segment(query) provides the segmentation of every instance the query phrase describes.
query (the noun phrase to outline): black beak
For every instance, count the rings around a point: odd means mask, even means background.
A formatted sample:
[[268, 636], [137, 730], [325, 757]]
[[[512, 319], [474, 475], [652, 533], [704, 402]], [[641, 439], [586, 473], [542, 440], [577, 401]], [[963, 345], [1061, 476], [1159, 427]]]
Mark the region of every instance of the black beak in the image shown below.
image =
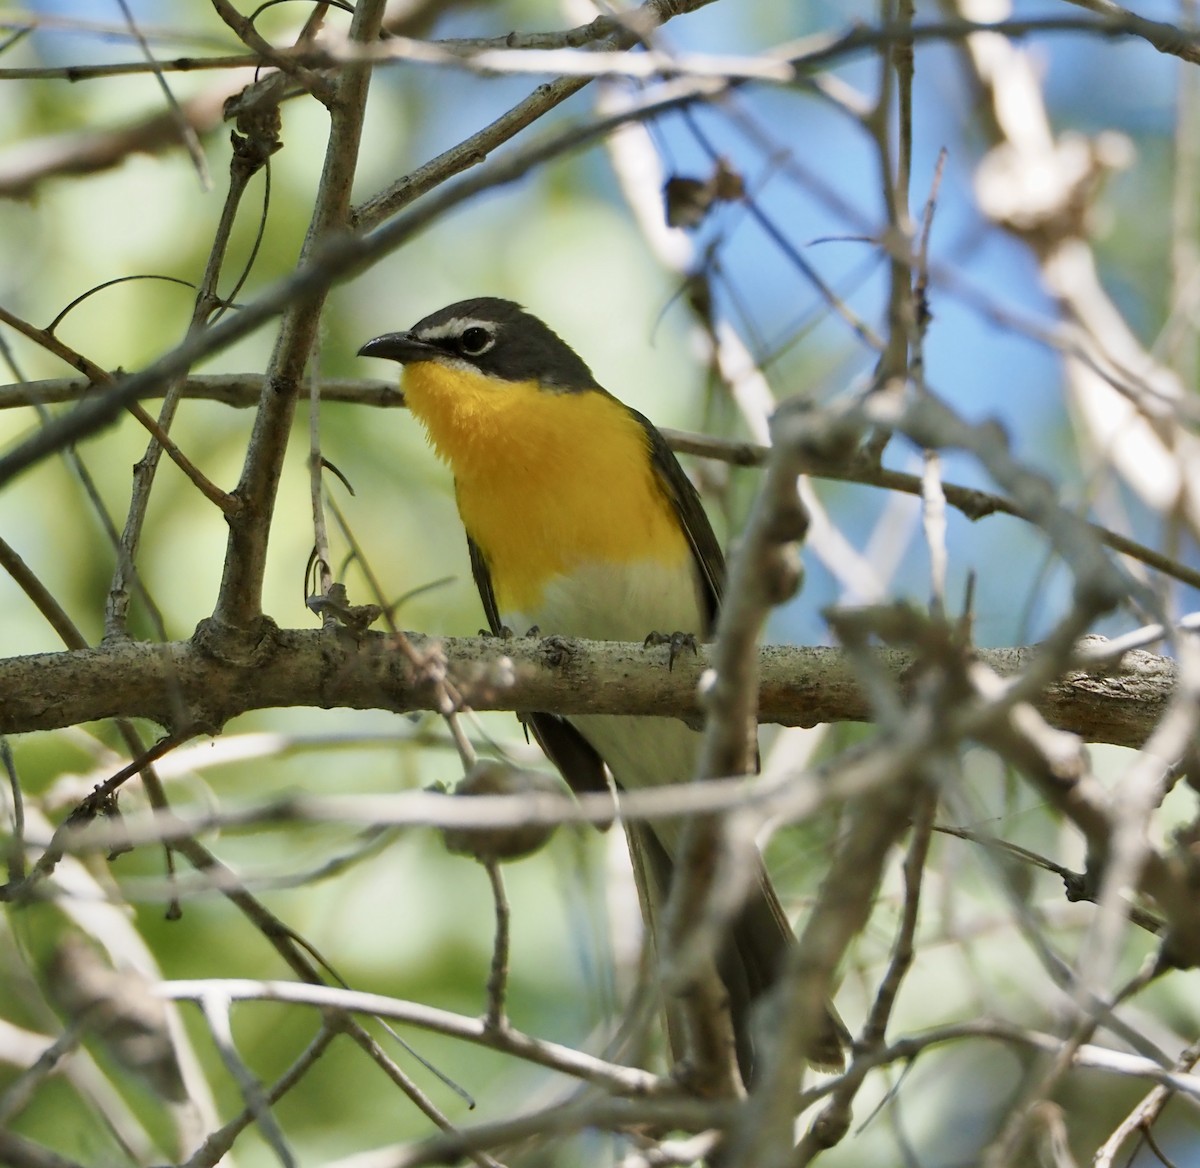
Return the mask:
[[443, 355], [443, 351], [433, 344], [416, 339], [408, 332], [398, 332], [379, 336], [369, 341], [358, 350], [358, 355], [375, 357], [392, 360], [402, 364], [433, 360]]

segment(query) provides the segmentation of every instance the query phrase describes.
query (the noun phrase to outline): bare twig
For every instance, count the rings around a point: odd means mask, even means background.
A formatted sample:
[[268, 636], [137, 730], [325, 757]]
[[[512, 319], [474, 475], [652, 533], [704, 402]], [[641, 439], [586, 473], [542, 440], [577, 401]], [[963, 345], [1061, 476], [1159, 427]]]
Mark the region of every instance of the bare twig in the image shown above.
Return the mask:
[[166, 80], [149, 44], [139, 27], [127, 0], [117, 0], [130, 30], [148, 62], [153, 66], [155, 78], [165, 99], [169, 114], [175, 123], [177, 132], [186, 149], [204, 190], [211, 189], [211, 180], [205, 158], [196, 134], [189, 120]]
[[239, 1055], [233, 1038], [229, 1015], [230, 1001], [219, 995], [219, 990], [214, 988], [199, 1000], [211, 1034], [223, 1061], [238, 1085], [248, 1110], [253, 1114], [254, 1120], [265, 1141], [284, 1168], [295, 1168], [296, 1161], [289, 1148], [281, 1128], [271, 1112], [270, 1105], [261, 1083], [246, 1065]]
[[[689, 72], [688, 57], [673, 56], [667, 60], [609, 53], [598, 61], [560, 55], [562, 50], [592, 47], [619, 34], [637, 39], [674, 15], [694, 10], [714, 0], [684, 3], [657, 0], [619, 18], [604, 16], [576, 28], [552, 32], [511, 33], [495, 38], [451, 38], [428, 42], [398, 39], [396, 44], [364, 48], [341, 45], [281, 47], [269, 46], [269, 62], [282, 69], [331, 69], [347, 61], [415, 61], [490, 72], [546, 73], [567, 67], [582, 77]], [[719, 72], [738, 79], [791, 83], [811, 72], [819, 83], [819, 70], [908, 40], [916, 44], [962, 41], [977, 33], [994, 33], [1014, 40], [1056, 33], [1145, 40], [1162, 53], [1194, 63], [1200, 60], [1199, 37], [1175, 25], [1149, 20], [1114, 5], [1099, 19], [1058, 15], [993, 20], [951, 19], [918, 23], [856, 23], [845, 32], [815, 35], [790, 45], [779, 45], [774, 54], [791, 68], [753, 58], [698, 57], [694, 72], [708, 75]], [[266, 53], [179, 56], [152, 64], [144, 60], [87, 65], [13, 67], [0, 69], [0, 80], [66, 80], [72, 82], [154, 72], [190, 72], [262, 66]], [[49, 22], [43, 17], [32, 22], [44, 26]], [[88, 25], [74, 20], [71, 27]]]
[[[1117, 1154], [1125, 1142], [1134, 1134], [1148, 1130], [1158, 1118], [1167, 1104], [1176, 1095], [1172, 1089], [1163, 1084], [1153, 1088], [1141, 1102], [1125, 1117], [1095, 1154], [1092, 1161], [1093, 1168], [1112, 1168]], [[1189, 1072], [1200, 1057], [1200, 1046], [1192, 1045], [1182, 1052], [1174, 1067], [1177, 1072]]]
[[505, 891], [501, 866], [496, 858], [487, 858], [483, 862], [491, 887], [495, 912], [496, 925], [491, 964], [487, 988], [487, 1008], [485, 1025], [490, 1030], [501, 1030], [508, 1026], [506, 1011], [506, 998], [509, 956], [511, 911]]
[[[363, 1051], [422, 1113], [443, 1132], [456, 1135], [455, 1127], [430, 1098], [363, 1027], [357, 1024], [350, 1024], [348, 1029], [351, 1036]], [[502, 1168], [487, 1152], [478, 1149], [469, 1149], [466, 1155], [482, 1168]]]
[[[266, 165], [271, 153], [278, 147], [278, 124], [269, 116], [245, 127], [247, 134], [233, 134], [233, 150], [230, 163], [230, 181], [205, 268], [197, 293], [188, 332], [189, 336], [200, 333], [218, 301], [217, 286], [239, 207], [251, 177]], [[134, 468], [134, 482], [121, 545], [123, 552], [114, 570], [105, 616], [106, 636], [124, 636], [128, 606], [129, 570], [136, 558], [151, 491], [165, 442], [169, 453], [175, 446], [166, 437], [173, 422], [182, 393], [183, 373], [166, 384], [156, 426], [145, 452]], [[206, 496], [217, 502], [227, 516], [235, 510], [233, 498], [221, 491], [218, 499], [206, 490]]]
[[[263, 38], [254, 25], [253, 20], [240, 13], [229, 0], [210, 0], [217, 13], [255, 55], [257, 60], [272, 64], [304, 89], [310, 92], [326, 105], [332, 107], [337, 100], [333, 84], [326, 78], [295, 62], [286, 51], [280, 51]], [[368, 37], [364, 38], [352, 32], [354, 39], [372, 39], [378, 35], [379, 24], [376, 20]]]
[[[235, 1140], [255, 1119], [255, 1112], [248, 1104], [240, 1114], [218, 1129], [208, 1134], [203, 1142], [180, 1168], [213, 1168], [227, 1155]], [[274, 1104], [302, 1079], [323, 1055], [339, 1032], [336, 1027], [323, 1024], [314, 1038], [301, 1054], [276, 1082], [262, 1091], [262, 1098], [269, 1105]]]
[[82, 1163], [60, 1155], [15, 1132], [0, 1128], [0, 1157], [13, 1168], [87, 1168]]
[[[268, 386], [261, 399], [236, 494], [244, 507], [230, 519], [230, 531], [220, 591], [212, 618], [215, 638], [229, 640], [231, 634], [258, 641], [262, 622], [261, 593], [267, 541], [281, 468], [303, 372], [315, 342], [326, 283], [292, 302], [286, 308], [267, 373]], [[319, 87], [331, 111], [330, 133], [321, 183], [301, 257], [301, 268], [313, 261], [329, 237], [346, 228], [350, 212], [349, 193], [357, 159], [370, 69], [363, 64], [348, 66], [331, 94], [319, 78], [301, 78], [308, 87]], [[379, 35], [384, 0], [367, 0], [356, 8], [350, 35], [355, 41], [371, 41]], [[257, 51], [263, 51], [257, 31], [224, 0], [213, 0], [221, 14]]]
[[[116, 379], [84, 356], [69, 347], [50, 331], [37, 328], [0, 306], [0, 320], [62, 359], [88, 377], [94, 392], [100, 392], [99, 387], [116, 385]], [[213, 485], [188, 459], [135, 400], [130, 400], [117, 409], [125, 408], [163, 447], [179, 468], [206, 497], [227, 512], [233, 506], [228, 496]], [[56, 424], [46, 419], [42, 430], [52, 429]], [[119, 541], [114, 541], [115, 546], [119, 547]]]
[[172, 1000], [203, 1000], [207, 994], [221, 994], [231, 1001], [275, 1001], [306, 1005], [319, 1009], [333, 1009], [389, 1019], [494, 1048], [504, 1052], [608, 1088], [618, 1094], [671, 1093], [674, 1089], [669, 1083], [645, 1071], [609, 1063], [566, 1046], [535, 1039], [509, 1027], [493, 1030], [483, 1019], [469, 1018], [436, 1008], [379, 995], [326, 986], [288, 982], [227, 979], [162, 982], [155, 991]]
[[[361, 229], [372, 228], [456, 174], [479, 163], [492, 151], [588, 84], [591, 78], [585, 77], [561, 77], [540, 86], [524, 100], [484, 128], [369, 199], [350, 213], [350, 223]], [[675, 16], [703, 6], [712, 0], [646, 0], [637, 11], [607, 26], [603, 41], [595, 43], [596, 48], [629, 47], [638, 39], [629, 29], [648, 30]]]

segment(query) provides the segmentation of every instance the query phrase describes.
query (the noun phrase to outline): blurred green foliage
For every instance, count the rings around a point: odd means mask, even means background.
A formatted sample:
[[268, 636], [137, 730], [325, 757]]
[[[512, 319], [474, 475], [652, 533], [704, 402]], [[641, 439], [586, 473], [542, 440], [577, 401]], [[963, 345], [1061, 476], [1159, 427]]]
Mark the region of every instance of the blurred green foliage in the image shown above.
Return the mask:
[[[468, 295], [498, 294], [524, 302], [580, 351], [602, 383], [661, 424], [748, 436], [727, 398], [712, 395], [672, 273], [655, 258], [625, 205], [602, 150], [550, 165], [520, 184], [469, 203], [329, 297], [316, 366], [323, 377], [380, 376], [353, 354], [364, 341]], [[434, 833], [412, 830], [369, 841], [342, 828], [288, 825], [239, 830], [205, 840], [287, 924], [322, 953], [350, 985], [473, 1015], [483, 1012], [494, 920], [486, 875], [475, 863], [446, 854]], [[131, 156], [104, 173], [46, 179], [26, 201], [0, 201], [0, 305], [43, 327], [71, 300], [106, 280], [145, 273], [199, 279], [221, 208], [231, 147], [223, 123], [202, 136], [211, 190], [179, 150]], [[506, 872], [513, 909], [512, 1022], [540, 1036], [594, 1050], [634, 975], [637, 917], [617, 832], [561, 831], [546, 850]], [[326, 480], [390, 602], [448, 576], [449, 582], [414, 595], [396, 613], [401, 628], [469, 635], [483, 624], [448, 477], [405, 412], [331, 403], [321, 410], [321, 449], [355, 488]], [[247, 757], [209, 766], [199, 750], [178, 774], [165, 767], [168, 792], [179, 807], [237, 806], [295, 792], [372, 793], [452, 783], [462, 768], [435, 720], [346, 711], [277, 710], [239, 717], [224, 734], [247, 745]], [[905, 1030], [1006, 1010], [1048, 1025], [1058, 1004], [1026, 989], [1045, 984], [1028, 949], [1016, 944], [1011, 902], [998, 895], [970, 843], [935, 840], [928, 935], [898, 1015]], [[484, 78], [401, 65], [380, 71], [372, 90], [355, 198], [367, 197], [493, 118], [541, 79]], [[46, 460], [0, 495], [0, 530], [93, 643], [100, 637], [114, 557], [103, 527], [64, 460]], [[264, 938], [218, 893], [188, 896], [181, 921], [165, 921], [163, 856], [149, 848], [111, 862], [86, 861], [97, 889], [131, 904], [130, 917], [167, 978], [290, 976]], [[304, 1165], [424, 1134], [431, 1125], [344, 1036], [280, 1106], [276, 1114]], [[966, 1163], [999, 1120], [1018, 1079], [1019, 1056], [979, 1045], [924, 1055], [894, 1108], [925, 1164]], [[185, 638], [213, 609], [225, 549], [226, 523], [166, 460], [155, 485], [137, 567], [171, 638]], [[157, 82], [147, 74], [85, 81], [0, 81], [0, 172], [21, 152], [70, 134], [94, 135], [161, 110]], [[55, 331], [63, 341], [108, 369], [138, 370], [184, 337], [192, 305], [186, 288], [141, 279], [102, 290], [74, 309]], [[238, 300], [244, 302], [295, 267], [320, 172], [329, 117], [313, 100], [284, 106], [282, 151], [273, 158], [263, 242]], [[298, 413], [272, 531], [264, 609], [283, 626], [315, 627], [303, 597], [311, 535], [306, 405]], [[26, 796], [59, 815], [122, 763], [111, 727], [87, 727], [14, 741], [17, 771]], [[502, 1118], [563, 1097], [564, 1081], [468, 1044], [404, 1029], [405, 1039], [480, 1102], [472, 1118]], [[16, 1025], [51, 1034], [57, 1026], [33, 977], [64, 918], [56, 905], [12, 910], [0, 925], [0, 1016]], [[89, 1165], [126, 1162], [94, 1106], [61, 1078], [44, 1084], [14, 1122], [17, 1130]], [[841, 21], [839, 6], [758, 2], [697, 15], [685, 42], [719, 32], [706, 50], [751, 49]], [[253, 412], [188, 400], [172, 434], [207, 476], [228, 490], [238, 480]], [[278, 1004], [236, 1005], [233, 1030], [243, 1057], [266, 1082], [281, 1074], [317, 1030], [317, 1012]], [[114, 526], [124, 524], [132, 470], [147, 436], [128, 418], [78, 448]], [[981, 757], [967, 766], [982, 822], [1003, 819], [1005, 836], [1052, 855], [1062, 850], [1062, 827], [1040, 808], [993, 798], [1004, 779]], [[846, 332], [782, 353], [775, 374], [779, 390], [840, 387], [866, 364]], [[823, 821], [779, 832], [770, 859], [797, 911], [812, 894], [836, 824]], [[857, 1024], [888, 955], [902, 890], [894, 872], [845, 982], [843, 1012]], [[135, 59], [128, 41], [45, 30], [13, 44], [0, 58], [9, 67]], [[560, 10], [532, 3], [447, 5], [432, 34], [485, 36], [558, 24]], [[1131, 215], [1116, 226], [1104, 252], [1128, 272], [1131, 311], [1153, 321], [1163, 311], [1145, 262], [1157, 224]], [[984, 576], [985, 616], [1004, 639], [1038, 542], [1008, 528], [980, 540], [1025, 577]], [[237, 47], [206, 4], [160, 0], [139, 14], [170, 34], [154, 40], [160, 57], [195, 51], [199, 35]], [[7, 579], [0, 583], [0, 646], [6, 656], [59, 649], [58, 638]], [[756, 483], [756, 474], [710, 468], [718, 526], [737, 532]], [[196, 1011], [181, 1009], [225, 1120], [243, 1105]], [[1064, 906], [1054, 878], [1039, 872], [1015, 891], [1018, 902], [1054, 905], [1064, 944], [1086, 927], [1082, 906]], [[840, 1165], [894, 1162], [896, 1133], [881, 1118], [829, 1158]], [[228, 290], [253, 249], [265, 180], [258, 177], [234, 229], [222, 288]], [[262, 372], [273, 344], [269, 327], [206, 362], [197, 372]], [[13, 381], [68, 375], [58, 360], [7, 330]], [[132, 1110], [169, 1146], [159, 1106], [91, 1047]], [[455, 1121], [469, 1118], [465, 1104], [384, 1038], [383, 1045]], [[1106, 1083], [1102, 1104], [1087, 1081], [1068, 1090], [1063, 1104], [1114, 1116], [1134, 1094]], [[495, 714], [472, 724], [476, 740], [527, 755], [515, 719]], [[796, 304], [776, 295], [768, 350], [802, 318], [799, 276], [791, 273]], [[556, 1165], [611, 1163], [608, 1140], [569, 1141]], [[823, 496], [856, 524], [877, 505], [856, 488], [830, 487]], [[38, 424], [32, 410], [0, 411], [0, 444], [9, 447]], [[170, 74], [180, 101], [225, 82], [219, 73]], [[264, 14], [267, 35], [296, 35], [297, 5]], [[242, 1168], [274, 1161], [252, 1131], [235, 1148]], [[354, 565], [345, 574], [353, 603], [375, 600]], [[360, 851], [362, 857], [320, 880], [295, 880]], [[1063, 414], [1033, 422], [1053, 448]], [[581, 115], [591, 100], [586, 90], [551, 120]], [[144, 609], [134, 602], [133, 634], [153, 635]], [[252, 735], [270, 732], [280, 742], [251, 754]], [[1121, 181], [1118, 208], [1146, 200]], [[791, 228], [806, 236], [804, 212], [793, 197]], [[801, 136], [808, 106], [787, 94]], [[0, 1093], [15, 1081], [15, 1069], [0, 1064]], [[923, 563], [907, 586], [923, 597]], [[1175, 1009], [1194, 1023], [1193, 1004], [1176, 999]], [[124, 807], [145, 805], [132, 783]], [[335, 531], [334, 562], [348, 552]], [[1022, 379], [1031, 398], [1046, 383]], [[841, 155], [818, 160], [836, 173]]]

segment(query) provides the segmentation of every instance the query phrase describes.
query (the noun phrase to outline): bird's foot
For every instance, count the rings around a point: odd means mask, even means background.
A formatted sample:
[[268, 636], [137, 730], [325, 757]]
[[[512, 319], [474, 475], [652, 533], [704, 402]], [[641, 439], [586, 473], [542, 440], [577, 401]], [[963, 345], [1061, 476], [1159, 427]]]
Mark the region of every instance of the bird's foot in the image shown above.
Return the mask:
[[680, 631], [676, 631], [668, 634], [652, 630], [646, 637], [643, 644], [644, 648], [663, 645], [669, 645], [669, 656], [668, 660], [669, 670], [673, 669], [674, 662], [684, 649], [688, 649], [694, 654], [698, 654], [698, 642], [695, 634]]

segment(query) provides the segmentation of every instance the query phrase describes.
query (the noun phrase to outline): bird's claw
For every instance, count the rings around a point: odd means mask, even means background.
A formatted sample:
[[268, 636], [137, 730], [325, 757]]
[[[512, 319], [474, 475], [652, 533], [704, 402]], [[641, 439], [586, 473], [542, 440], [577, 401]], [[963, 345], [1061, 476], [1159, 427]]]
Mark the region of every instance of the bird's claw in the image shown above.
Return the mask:
[[676, 631], [668, 634], [652, 630], [646, 637], [643, 644], [644, 648], [663, 645], [669, 645], [668, 667], [671, 671], [676, 659], [685, 648], [695, 654], [698, 654], [698, 643], [695, 633]]

